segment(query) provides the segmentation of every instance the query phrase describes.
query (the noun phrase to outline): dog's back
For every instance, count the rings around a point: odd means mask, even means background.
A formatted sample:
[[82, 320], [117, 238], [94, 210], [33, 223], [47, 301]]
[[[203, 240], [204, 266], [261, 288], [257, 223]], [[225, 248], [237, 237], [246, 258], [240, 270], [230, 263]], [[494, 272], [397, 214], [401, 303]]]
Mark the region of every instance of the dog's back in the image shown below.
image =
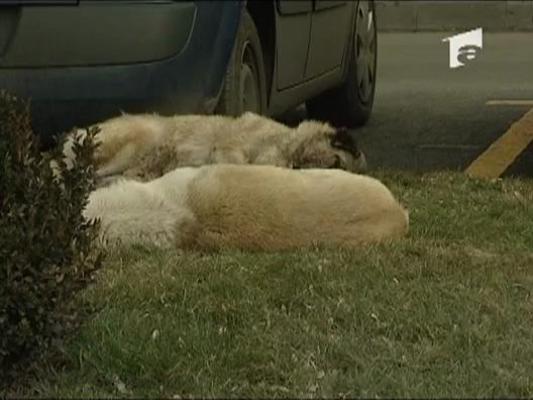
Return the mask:
[[307, 246], [313, 244], [338, 245], [350, 247], [401, 236], [408, 231], [408, 214], [398, 203], [388, 189], [380, 182], [372, 178], [336, 170], [311, 169], [298, 171], [268, 166], [245, 166], [217, 165], [208, 168], [191, 184], [188, 203], [202, 230], [196, 240], [196, 245], [201, 248], [226, 247], [236, 247], [246, 249], [280, 249]]

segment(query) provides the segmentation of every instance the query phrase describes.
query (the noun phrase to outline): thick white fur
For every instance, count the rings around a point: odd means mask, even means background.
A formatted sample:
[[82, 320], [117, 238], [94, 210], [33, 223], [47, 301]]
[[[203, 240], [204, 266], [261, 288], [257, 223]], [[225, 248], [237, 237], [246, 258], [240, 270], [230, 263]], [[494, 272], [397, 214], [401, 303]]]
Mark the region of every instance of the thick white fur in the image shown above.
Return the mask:
[[[248, 112], [239, 117], [194, 115], [184, 115], [169, 117], [154, 114], [122, 115], [97, 124], [101, 131], [95, 136], [100, 145], [95, 154], [97, 175], [102, 178], [120, 175], [145, 181], [156, 178], [179, 167], [223, 163], [272, 165], [291, 168], [328, 168], [338, 162], [338, 168], [361, 173], [366, 167], [365, 155], [360, 152], [352, 152], [332, 147], [331, 142], [337, 131], [330, 124], [314, 121], [304, 121], [294, 129], [266, 117]], [[67, 159], [72, 158], [72, 137], [68, 137], [64, 147], [64, 153]]]
[[352, 247], [399, 237], [408, 232], [408, 213], [399, 204], [388, 189], [376, 179], [339, 170], [310, 169], [297, 170], [268, 166], [218, 164], [196, 168], [179, 168], [151, 182], [143, 183], [132, 180], [122, 180], [110, 186], [98, 189], [91, 194], [85, 215], [89, 219], [100, 218], [103, 237], [112, 242], [153, 244], [165, 247], [189, 248], [207, 250], [234, 248], [249, 250], [279, 250], [306, 247], [314, 245]]

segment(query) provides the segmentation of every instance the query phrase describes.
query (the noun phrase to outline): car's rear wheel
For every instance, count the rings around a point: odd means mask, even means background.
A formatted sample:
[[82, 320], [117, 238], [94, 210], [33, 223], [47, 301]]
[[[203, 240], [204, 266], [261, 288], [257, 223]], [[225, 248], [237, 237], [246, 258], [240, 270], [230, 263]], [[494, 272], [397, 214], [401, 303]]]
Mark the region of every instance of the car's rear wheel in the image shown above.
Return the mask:
[[355, 27], [349, 52], [349, 57], [348, 73], [346, 79], [339, 87], [329, 90], [306, 102], [309, 117], [328, 121], [338, 126], [356, 127], [365, 124], [370, 116], [374, 99], [376, 76], [377, 46], [377, 37], [374, 2], [370, 0], [360, 0], [357, 5]]
[[245, 9], [237, 35], [235, 44], [226, 74], [224, 84], [215, 113], [237, 116], [247, 111], [251, 111], [260, 114], [265, 114], [267, 105], [266, 100], [267, 95], [266, 80], [262, 49], [258, 33], [253, 19]]

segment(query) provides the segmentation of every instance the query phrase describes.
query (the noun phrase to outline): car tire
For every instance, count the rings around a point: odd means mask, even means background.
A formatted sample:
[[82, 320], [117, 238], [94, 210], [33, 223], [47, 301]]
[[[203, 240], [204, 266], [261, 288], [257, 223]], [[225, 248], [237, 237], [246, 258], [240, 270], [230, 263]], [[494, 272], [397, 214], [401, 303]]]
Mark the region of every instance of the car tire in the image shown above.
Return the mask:
[[348, 72], [345, 80], [339, 87], [329, 90], [306, 102], [307, 111], [309, 117], [330, 122], [336, 126], [357, 127], [365, 124], [370, 116], [374, 100], [377, 54], [377, 33], [375, 21], [375, 6], [373, 1], [366, 1], [360, 0], [356, 7], [355, 25], [349, 50]]
[[254, 22], [248, 11], [244, 9], [235, 43], [226, 73], [222, 90], [215, 113], [237, 116], [248, 110], [259, 114], [265, 114], [267, 106], [267, 99], [266, 77], [261, 42]]

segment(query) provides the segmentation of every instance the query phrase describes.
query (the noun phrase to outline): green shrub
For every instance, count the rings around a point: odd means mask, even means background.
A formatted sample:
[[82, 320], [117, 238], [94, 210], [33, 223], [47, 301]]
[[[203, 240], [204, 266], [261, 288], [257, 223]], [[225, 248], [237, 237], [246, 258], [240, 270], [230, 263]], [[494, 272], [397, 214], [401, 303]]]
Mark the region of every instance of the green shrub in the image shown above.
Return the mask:
[[[55, 339], [59, 339], [80, 320], [73, 301], [77, 292], [91, 280], [94, 271], [100, 266], [102, 255], [93, 243], [97, 227], [95, 223], [85, 221], [82, 215], [90, 191], [94, 186], [94, 175], [92, 161], [94, 132], [89, 132], [85, 139], [77, 138], [74, 148], [77, 157], [72, 168], [67, 169], [58, 149], [47, 155], [40, 152], [37, 136], [32, 133], [28, 104], [2, 91], [0, 97], [0, 369], [0, 388], [5, 388], [14, 377], [14, 373], [34, 357], [44, 352]], [[53, 158], [59, 165], [60, 176], [55, 178], [49, 163]]]

